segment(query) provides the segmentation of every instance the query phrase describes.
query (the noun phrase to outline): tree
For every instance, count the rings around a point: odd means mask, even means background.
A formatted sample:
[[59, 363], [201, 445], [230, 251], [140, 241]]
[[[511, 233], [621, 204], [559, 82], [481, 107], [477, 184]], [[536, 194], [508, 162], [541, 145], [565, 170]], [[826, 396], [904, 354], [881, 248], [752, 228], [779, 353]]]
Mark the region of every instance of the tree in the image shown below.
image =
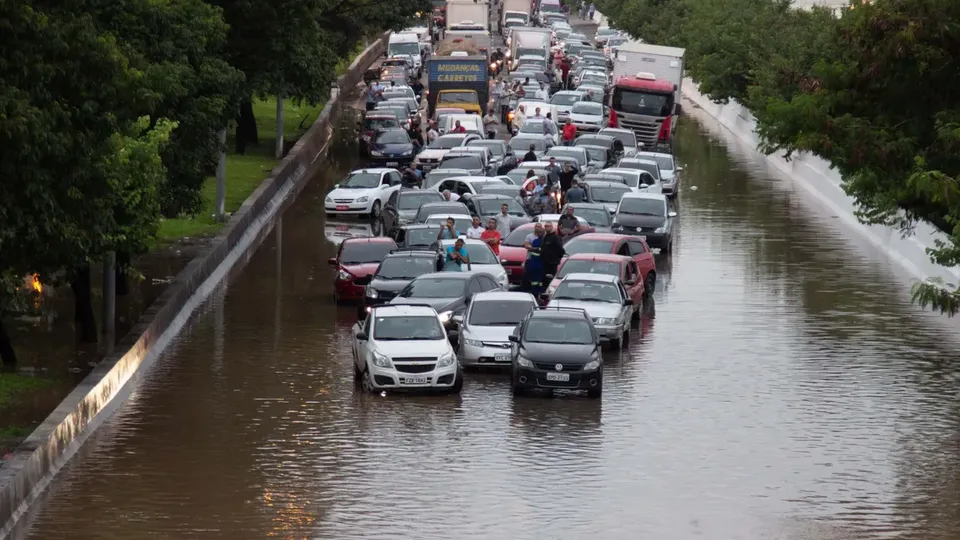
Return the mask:
[[[880, 0], [845, 11], [837, 22], [831, 54], [812, 65], [805, 74], [793, 76], [788, 89], [770, 92], [755, 102], [765, 152], [809, 151], [831, 162], [844, 177], [844, 188], [859, 204], [858, 216], [864, 223], [892, 225], [907, 234], [918, 220], [928, 221], [947, 233], [950, 239], [929, 252], [933, 261], [950, 267], [960, 263], [960, 101], [952, 91], [960, 82], [957, 60], [960, 56], [960, 4], [949, 0]], [[928, 281], [914, 286], [915, 301], [954, 315], [960, 307], [958, 286]]]
[[[39, 9], [26, 1], [0, 3], [0, 133], [0, 221], [0, 273], [6, 286], [0, 287], [0, 311], [11, 307], [10, 280], [31, 272], [47, 275], [101, 258], [106, 251], [142, 251], [155, 233], [159, 217], [157, 193], [165, 181], [159, 154], [175, 125], [165, 121], [152, 122], [139, 114], [137, 105], [141, 73], [132, 68], [113, 35], [99, 33], [90, 15], [59, 9]], [[0, 352], [12, 350], [7, 343], [0, 343]]]

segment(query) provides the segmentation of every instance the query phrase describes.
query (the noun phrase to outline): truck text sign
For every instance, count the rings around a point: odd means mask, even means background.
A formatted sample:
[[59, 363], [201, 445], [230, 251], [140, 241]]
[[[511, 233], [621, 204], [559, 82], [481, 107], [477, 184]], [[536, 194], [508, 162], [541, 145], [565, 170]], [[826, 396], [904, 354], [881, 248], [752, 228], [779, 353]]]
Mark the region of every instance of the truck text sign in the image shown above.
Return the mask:
[[487, 72], [485, 63], [481, 65], [477, 63], [437, 63], [432, 66], [430, 80], [440, 82], [480, 82], [486, 80]]

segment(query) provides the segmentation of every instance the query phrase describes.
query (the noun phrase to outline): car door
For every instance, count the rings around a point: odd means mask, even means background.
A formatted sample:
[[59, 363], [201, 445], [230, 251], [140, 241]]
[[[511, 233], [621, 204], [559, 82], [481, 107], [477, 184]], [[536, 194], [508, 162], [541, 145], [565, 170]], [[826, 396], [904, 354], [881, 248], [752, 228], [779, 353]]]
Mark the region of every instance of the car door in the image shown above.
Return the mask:
[[655, 270], [655, 261], [653, 255], [645, 241], [639, 238], [632, 238], [628, 240], [629, 255], [635, 262], [643, 279], [645, 279], [650, 272]]
[[633, 305], [628, 305], [627, 302], [629, 299], [632, 303], [632, 299], [628, 293], [622, 281], [618, 280], [617, 285], [620, 292], [621, 300], [621, 317], [626, 321], [630, 321], [634, 310], [635, 309]]
[[472, 197], [461, 201], [466, 207], [468, 211], [471, 215], [479, 215], [477, 211], [477, 206], [478, 206], [475, 202]]
[[629, 247], [628, 242], [624, 240], [620, 240], [614, 247], [614, 254], [625, 256], [630, 256], [630, 251]]
[[456, 192], [456, 181], [448, 179], [440, 183], [437, 187], [437, 191], [441, 193], [445, 191], [449, 191], [452, 193]]
[[474, 194], [472, 187], [470, 184], [464, 181], [456, 181], [455, 187], [456, 193], [462, 197], [465, 195], [470, 195]]
[[382, 234], [390, 236], [396, 225], [398, 218], [398, 213], [399, 191], [396, 191], [391, 194], [382, 210], [381, 216], [383, 223], [382, 230]]
[[624, 284], [627, 288], [628, 293], [638, 309], [642, 301], [644, 280], [643, 280], [638, 266], [635, 261], [630, 260], [625, 266], [625, 271]]
[[[367, 350], [369, 346], [370, 333], [372, 326], [371, 322], [374, 317], [368, 317], [354, 325], [353, 354], [355, 363], [361, 372], [366, 368], [365, 361], [366, 363]], [[361, 333], [367, 333], [368, 341], [357, 341], [356, 336]]]

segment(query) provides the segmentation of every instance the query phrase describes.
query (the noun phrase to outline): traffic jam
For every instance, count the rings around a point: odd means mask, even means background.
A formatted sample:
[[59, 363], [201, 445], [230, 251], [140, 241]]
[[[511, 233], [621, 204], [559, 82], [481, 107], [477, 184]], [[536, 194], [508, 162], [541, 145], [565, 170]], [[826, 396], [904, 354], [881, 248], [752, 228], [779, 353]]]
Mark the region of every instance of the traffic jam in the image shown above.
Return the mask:
[[684, 168], [674, 158], [672, 143], [680, 110], [679, 98], [684, 50], [638, 42], [612, 28], [589, 26], [593, 6], [567, 12], [557, 0], [502, 0], [494, 4], [471, 0], [434, 1], [434, 10], [421, 26], [390, 35], [385, 60], [367, 76], [358, 146], [367, 167], [350, 172], [325, 196], [325, 236], [338, 247], [331, 259], [335, 303], [355, 306], [357, 321], [351, 332], [356, 385], [365, 392], [431, 391], [459, 393], [470, 370], [492, 368], [508, 373], [514, 395], [576, 391], [595, 399], [602, 397], [605, 350], [619, 351], [643, 334], [643, 318], [653, 316], [658, 257], [670, 257], [677, 234], [676, 199]]

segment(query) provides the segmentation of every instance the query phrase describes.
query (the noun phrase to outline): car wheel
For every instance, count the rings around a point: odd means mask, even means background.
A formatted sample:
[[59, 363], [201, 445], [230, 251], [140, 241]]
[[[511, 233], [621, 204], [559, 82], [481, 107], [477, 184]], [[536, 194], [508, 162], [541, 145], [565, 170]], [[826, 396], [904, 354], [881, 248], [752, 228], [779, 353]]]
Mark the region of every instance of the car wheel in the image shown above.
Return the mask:
[[672, 240], [673, 239], [669, 240], [664, 250], [665, 254], [672, 254], [673, 250], [673, 245]]
[[363, 372], [361, 376], [362, 386], [363, 391], [372, 394], [377, 392], [373, 384], [373, 377], [368, 368], [364, 368]]
[[587, 391], [588, 398], [593, 399], [600, 399], [602, 396], [602, 383], [594, 388]]
[[628, 345], [630, 342], [630, 333], [629, 328], [628, 328], [623, 331], [621, 339], [621, 343], [624, 347]]
[[458, 370], [455, 375], [455, 381], [453, 385], [450, 389], [450, 394], [457, 394], [461, 393], [463, 386], [464, 379], [462, 371]]
[[622, 337], [611, 341], [610, 346], [611, 349], [621, 350], [623, 347]]
[[520, 396], [524, 393], [524, 388], [520, 385], [516, 379], [516, 377], [514, 374], [511, 381], [512, 392], [514, 396]]
[[358, 384], [362, 384], [363, 373], [360, 369], [355, 360], [353, 361], [354, 381]]
[[371, 209], [370, 216], [371, 220], [376, 221], [380, 218], [381, 210], [381, 204], [379, 200], [375, 200]]
[[652, 271], [647, 274], [645, 281], [645, 296], [648, 298], [652, 297], [655, 289], [656, 283], [656, 274]]

